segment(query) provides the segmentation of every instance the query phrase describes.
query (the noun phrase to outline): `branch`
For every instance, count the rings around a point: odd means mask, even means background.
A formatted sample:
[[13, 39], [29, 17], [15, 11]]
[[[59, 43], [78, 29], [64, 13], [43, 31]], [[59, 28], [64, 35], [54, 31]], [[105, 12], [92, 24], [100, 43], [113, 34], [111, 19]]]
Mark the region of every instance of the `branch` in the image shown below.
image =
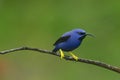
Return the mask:
[[[120, 73], [120, 68], [119, 68], [115, 66], [110, 65], [102, 62], [88, 59], [79, 58], [78, 61], [77, 61], [73, 58], [69, 56], [65, 55], [64, 59], [66, 60], [73, 61], [77, 62], [81, 62], [94, 65], [104, 68], [105, 68], [112, 71], [119, 73]], [[25, 47], [21, 47], [19, 48], [15, 48], [3, 51], [0, 52], [0, 54], [6, 54], [12, 52], [24, 50], [28, 50], [35, 51], [48, 54], [60, 57], [60, 54], [52, 52], [52, 51], [45, 50], [36, 48]]]

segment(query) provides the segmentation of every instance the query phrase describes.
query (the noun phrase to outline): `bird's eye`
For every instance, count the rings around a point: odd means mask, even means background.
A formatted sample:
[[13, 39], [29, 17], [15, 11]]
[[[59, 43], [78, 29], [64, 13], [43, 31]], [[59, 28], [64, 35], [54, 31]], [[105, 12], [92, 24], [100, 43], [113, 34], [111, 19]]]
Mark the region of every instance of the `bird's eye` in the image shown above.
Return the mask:
[[76, 32], [80, 35], [84, 35], [86, 33], [82, 32]]

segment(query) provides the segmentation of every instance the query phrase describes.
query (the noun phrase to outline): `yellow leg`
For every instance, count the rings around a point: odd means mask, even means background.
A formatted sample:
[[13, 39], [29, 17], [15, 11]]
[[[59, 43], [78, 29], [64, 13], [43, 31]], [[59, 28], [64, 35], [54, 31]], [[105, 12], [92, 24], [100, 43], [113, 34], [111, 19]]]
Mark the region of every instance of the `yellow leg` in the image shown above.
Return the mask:
[[61, 59], [64, 57], [64, 54], [61, 48], [60, 50], [59, 48]]
[[79, 58], [76, 56], [71, 52], [70, 51], [71, 56], [77, 61]]

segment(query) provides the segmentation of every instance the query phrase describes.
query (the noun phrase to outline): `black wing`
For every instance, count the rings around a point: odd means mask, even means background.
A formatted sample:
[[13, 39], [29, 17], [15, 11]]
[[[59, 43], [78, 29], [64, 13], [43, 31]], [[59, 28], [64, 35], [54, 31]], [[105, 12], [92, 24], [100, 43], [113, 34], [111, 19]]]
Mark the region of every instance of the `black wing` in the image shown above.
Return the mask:
[[56, 45], [62, 42], [63, 42], [67, 41], [70, 37], [70, 35], [66, 36], [64, 36], [59, 38], [53, 45]]

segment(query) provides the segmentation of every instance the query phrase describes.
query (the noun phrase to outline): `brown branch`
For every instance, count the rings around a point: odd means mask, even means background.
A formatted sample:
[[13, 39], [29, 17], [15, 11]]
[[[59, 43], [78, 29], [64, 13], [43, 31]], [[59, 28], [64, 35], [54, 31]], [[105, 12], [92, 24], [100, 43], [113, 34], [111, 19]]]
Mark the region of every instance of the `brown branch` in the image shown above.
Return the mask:
[[[81, 62], [94, 65], [105, 68], [112, 71], [119, 73], [120, 73], [120, 68], [119, 68], [115, 66], [110, 65], [102, 62], [88, 59], [79, 58], [78, 61], [77, 61], [71, 57], [69, 56], [67, 56], [65, 55], [64, 59], [67, 60], [78, 62]], [[54, 55], [59, 57], [61, 56], [57, 53], [55, 53], [51, 51], [41, 49], [35, 48], [25, 47], [21, 47], [19, 48], [15, 48], [3, 51], [0, 52], [0, 54], [6, 54], [12, 52], [24, 50], [28, 50], [35, 51], [48, 54]]]

